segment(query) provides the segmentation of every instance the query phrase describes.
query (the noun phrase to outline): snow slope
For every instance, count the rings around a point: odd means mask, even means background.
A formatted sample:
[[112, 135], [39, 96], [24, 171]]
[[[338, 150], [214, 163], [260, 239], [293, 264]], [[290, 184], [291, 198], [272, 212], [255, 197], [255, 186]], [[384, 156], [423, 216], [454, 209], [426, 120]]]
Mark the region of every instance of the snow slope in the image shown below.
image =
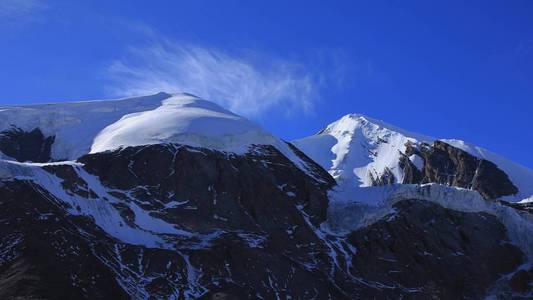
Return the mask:
[[[337, 191], [343, 197], [357, 197], [357, 201], [368, 203], [373, 197], [367, 198], [368, 191], [360, 191], [356, 188], [370, 187], [372, 183], [372, 178], [376, 178], [387, 171], [394, 175], [396, 183], [402, 183], [404, 175], [399, 165], [400, 152], [405, 152], [407, 142], [416, 143], [422, 142], [433, 143], [436, 139], [431, 137], [409, 132], [384, 122], [361, 115], [349, 114], [334, 122], [317, 134], [293, 142], [297, 147], [322, 166], [336, 179], [338, 184]], [[517, 195], [505, 197], [505, 200], [517, 202], [533, 195], [533, 171], [501, 157], [484, 149], [470, 145], [462, 141], [454, 140], [441, 140], [447, 143], [464, 150], [475, 156], [489, 160], [493, 162], [506, 173], [519, 190]], [[420, 167], [421, 159], [415, 155], [410, 158], [416, 166]]]
[[4, 131], [14, 125], [26, 131], [30, 131], [36, 128], [40, 129], [45, 136], [55, 135], [56, 139], [52, 147], [52, 158], [56, 160], [73, 160], [89, 152], [95, 138], [99, 132], [109, 125], [117, 121], [123, 116], [131, 113], [155, 109], [161, 105], [161, 101], [170, 97], [170, 94], [160, 93], [155, 95], [133, 98], [108, 101], [88, 101], [20, 106], [10, 106], [0, 107], [0, 131]]
[[91, 153], [107, 151], [123, 147], [165, 143], [176, 143], [231, 152], [242, 153], [246, 152], [251, 144], [266, 145], [276, 144], [278, 140], [259, 126], [212, 103], [189, 95], [175, 95], [162, 101], [161, 106], [151, 110], [129, 114], [124, 116], [118, 121], [106, 127], [97, 135], [91, 148]]

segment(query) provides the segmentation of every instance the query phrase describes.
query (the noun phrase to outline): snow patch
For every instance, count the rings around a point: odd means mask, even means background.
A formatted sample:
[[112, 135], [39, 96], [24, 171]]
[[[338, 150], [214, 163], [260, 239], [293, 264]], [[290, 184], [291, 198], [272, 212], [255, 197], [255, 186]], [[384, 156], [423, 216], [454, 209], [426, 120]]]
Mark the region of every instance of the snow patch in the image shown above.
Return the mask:
[[422, 171], [424, 167], [424, 160], [419, 156], [415, 154], [414, 154], [410, 156], [409, 155], [409, 159], [418, 170]]

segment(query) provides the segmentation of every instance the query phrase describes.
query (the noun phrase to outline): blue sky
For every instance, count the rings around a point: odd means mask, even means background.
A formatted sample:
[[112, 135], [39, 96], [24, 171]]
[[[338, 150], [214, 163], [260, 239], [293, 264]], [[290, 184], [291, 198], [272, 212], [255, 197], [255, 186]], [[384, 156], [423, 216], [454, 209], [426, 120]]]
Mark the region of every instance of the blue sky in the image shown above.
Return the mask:
[[0, 5], [0, 104], [14, 104], [121, 97], [163, 90], [167, 91], [182, 90], [195, 93], [215, 101], [258, 122], [277, 135], [289, 140], [311, 134], [347, 113], [361, 113], [413, 131], [437, 137], [462, 139], [494, 151], [532, 168], [533, 160], [533, 1], [309, 1], [93, 1], [1, 0]]

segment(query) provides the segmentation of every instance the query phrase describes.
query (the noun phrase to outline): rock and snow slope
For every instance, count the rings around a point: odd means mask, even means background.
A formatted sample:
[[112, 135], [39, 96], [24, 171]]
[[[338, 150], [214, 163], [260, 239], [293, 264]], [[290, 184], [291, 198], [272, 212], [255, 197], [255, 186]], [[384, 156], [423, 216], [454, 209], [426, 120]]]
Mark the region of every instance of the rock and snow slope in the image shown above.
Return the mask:
[[[324, 167], [337, 181], [339, 185], [338, 190], [348, 193], [357, 193], [357, 187], [367, 187], [375, 185], [398, 183], [404, 183], [405, 174], [402, 168], [402, 157], [406, 152], [408, 144], [418, 145], [434, 143], [437, 139], [431, 137], [409, 132], [377, 120], [362, 115], [350, 114], [329, 125], [318, 134], [294, 141], [293, 143], [311, 158]], [[528, 169], [481, 148], [473, 146], [458, 140], [441, 140], [476, 157], [493, 162], [499, 168], [505, 172], [511, 181], [518, 189], [518, 193], [502, 197], [506, 200], [514, 202], [520, 201], [533, 195], [533, 170]], [[413, 154], [408, 157], [412, 164], [421, 171], [424, 166], [420, 156]]]
[[27, 133], [38, 128], [45, 137], [53, 137], [50, 156], [52, 160], [74, 160], [85, 154], [114, 150], [121, 148], [153, 144], [174, 143], [239, 154], [247, 153], [253, 145], [270, 145], [275, 147], [304, 171], [310, 172], [305, 162], [284, 142], [263, 129], [258, 125], [213, 103], [188, 94], [175, 94], [160, 93], [149, 96], [116, 100], [90, 101], [7, 107], [0, 107], [0, 132], [5, 132], [17, 128]]
[[[383, 122], [360, 115], [350, 114], [329, 125], [317, 134], [292, 142], [311, 158], [324, 167], [336, 180], [338, 184], [329, 194], [328, 222], [322, 225], [324, 229], [339, 235], [350, 236], [351, 232], [374, 226], [385, 219], [397, 217], [396, 203], [413, 199], [428, 201], [451, 210], [465, 212], [486, 213], [495, 217], [506, 229], [513, 244], [519, 246], [529, 259], [533, 259], [533, 215], [519, 212], [494, 200], [486, 200], [477, 191], [432, 180], [443, 176], [458, 177], [447, 182], [465, 183], [467, 175], [475, 179], [484, 175], [489, 178], [483, 183], [491, 186], [501, 184], [500, 180], [505, 180], [505, 176], [496, 176], [497, 170], [493, 168], [483, 174], [479, 164], [481, 158], [492, 162], [508, 176], [510, 181], [519, 189], [517, 194], [500, 197], [511, 202], [526, 201], [533, 193], [533, 171], [519, 165], [481, 148], [473, 146], [457, 140], [441, 140], [444, 144], [434, 138], [409, 132]], [[418, 182], [423, 184], [408, 184], [414, 175], [405, 172], [407, 162], [421, 174], [428, 173], [433, 176]], [[446, 146], [447, 144], [462, 150], [476, 158], [469, 157], [465, 154]], [[417, 147], [425, 150], [412, 153], [412, 149]]]
[[[350, 114], [329, 125], [318, 134], [294, 141], [294, 144], [310, 157], [325, 168], [336, 180], [338, 184], [330, 193], [330, 201], [328, 225], [329, 229], [338, 233], [349, 232], [372, 224], [386, 216], [394, 213], [393, 205], [397, 200], [415, 199], [431, 201], [445, 207], [464, 212], [485, 212], [496, 216], [507, 228], [516, 244], [520, 246], [529, 256], [533, 258], [533, 241], [528, 238], [533, 232], [533, 224], [530, 216], [517, 213], [512, 209], [482, 198], [478, 192], [429, 180], [422, 185], [406, 184], [405, 163], [401, 158], [406, 158], [421, 174], [424, 168], [428, 169], [435, 166], [427, 166], [429, 158], [409, 153], [412, 144], [422, 148], [432, 148], [442, 144], [434, 144], [437, 139], [409, 132], [383, 122], [362, 115]], [[518, 202], [533, 195], [533, 171], [519, 165], [481, 148], [473, 146], [457, 140], [442, 140], [443, 142], [465, 151], [475, 157], [491, 161], [508, 175], [509, 179], [518, 189], [518, 193], [501, 197], [507, 201]], [[448, 169], [431, 169], [431, 172], [453, 173], [458, 168], [468, 169], [465, 156], [459, 156], [463, 161], [452, 167], [442, 156], [433, 159]], [[479, 175], [479, 167], [475, 166], [469, 170], [463, 170], [464, 174], [470, 172], [473, 178]], [[446, 154], [454, 149], [447, 148], [442, 153]], [[459, 158], [453, 156], [450, 162]]]
[[[524, 263], [533, 256], [533, 222], [530, 214], [489, 197], [514, 191], [514, 186], [498, 168], [471, 155], [493, 160], [519, 189], [515, 199], [529, 194], [530, 171], [454, 140], [449, 143], [472, 154], [435, 143], [435, 139], [411, 133], [361, 115], [347, 115], [318, 134], [295, 142], [306, 154], [322, 165], [324, 169], [297, 150], [244, 118], [188, 94], [162, 94], [114, 101], [98, 101], [0, 108], [0, 151], [0, 180], [0, 297], [119, 299], [265, 299], [285, 298], [312, 299], [395, 298], [483, 298], [500, 278], [503, 288], [490, 294], [510, 295], [509, 283], [522, 279], [520, 295], [528, 295], [527, 282], [515, 274], [519, 266], [533, 276]], [[494, 182], [503, 182], [498, 189], [482, 189]], [[1, 289], [7, 285], [24, 288]], [[462, 268], [463, 278], [455, 271]]]
[[505, 200], [514, 201], [521, 201], [533, 197], [533, 170], [527, 168], [523, 166], [492, 152], [477, 146], [465, 142], [460, 140], [452, 139], [443, 139], [443, 141], [453, 146], [463, 150], [477, 157], [488, 160], [494, 163], [509, 176], [510, 180], [519, 188], [519, 193], [512, 197], [506, 197]]
[[89, 101], [17, 106], [0, 107], [0, 131], [9, 130], [14, 126], [28, 132], [36, 128], [40, 129], [45, 136], [55, 136], [55, 140], [52, 146], [52, 160], [73, 160], [90, 151], [94, 138], [106, 127], [128, 114], [155, 109], [160, 106], [163, 100], [172, 96], [168, 94], [160, 93], [155, 95], [111, 101]]
[[401, 182], [403, 175], [399, 166], [400, 152], [405, 152], [406, 142], [425, 141], [430, 141], [431, 138], [409, 133], [379, 121], [358, 114], [350, 114], [329, 125], [318, 134], [294, 141], [295, 145], [314, 160], [320, 164], [334, 176], [340, 184], [347, 182], [351, 185], [355, 185], [364, 187], [373, 185], [372, 178], [377, 178], [388, 169], [392, 172], [397, 182]]

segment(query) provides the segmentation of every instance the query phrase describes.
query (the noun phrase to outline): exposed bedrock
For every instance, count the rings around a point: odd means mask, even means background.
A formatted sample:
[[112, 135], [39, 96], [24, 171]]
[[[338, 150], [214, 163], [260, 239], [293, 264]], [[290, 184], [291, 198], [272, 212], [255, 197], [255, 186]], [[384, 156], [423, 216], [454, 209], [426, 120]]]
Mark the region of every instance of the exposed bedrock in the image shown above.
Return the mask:
[[[485, 199], [495, 199], [504, 196], [516, 194], [518, 191], [517, 187], [511, 182], [507, 174], [500, 169], [493, 163], [487, 160], [478, 158], [460, 149], [441, 141], [435, 141], [433, 145], [423, 144], [419, 146], [408, 144], [405, 154], [400, 158], [400, 165], [404, 171], [404, 175], [403, 184], [438, 183], [458, 187], [472, 189], [478, 191]], [[423, 164], [421, 169], [413, 163], [411, 159], [414, 155], [422, 159]]]
[[0, 132], [0, 151], [6, 155], [15, 159], [20, 162], [30, 161], [31, 162], [46, 162], [50, 160], [51, 156], [51, 148], [55, 138], [54, 136], [45, 137], [40, 129], [36, 128], [30, 131], [25, 131], [16, 127], [12, 127], [11, 129]]

